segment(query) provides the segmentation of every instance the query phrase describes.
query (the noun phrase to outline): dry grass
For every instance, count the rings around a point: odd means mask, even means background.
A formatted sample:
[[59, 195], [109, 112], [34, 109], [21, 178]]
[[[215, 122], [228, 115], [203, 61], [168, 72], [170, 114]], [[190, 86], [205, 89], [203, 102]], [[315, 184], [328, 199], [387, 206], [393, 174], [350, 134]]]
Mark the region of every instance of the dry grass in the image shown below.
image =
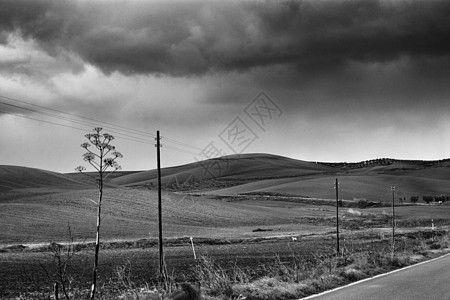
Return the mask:
[[[295, 299], [316, 293], [378, 274], [409, 265], [425, 259], [426, 255], [430, 254], [430, 249], [442, 249], [448, 247], [449, 238], [447, 234], [442, 235], [433, 235], [429, 237], [422, 237], [419, 242], [409, 247], [404, 246], [402, 251], [397, 250], [393, 257], [389, 247], [376, 251], [367, 251], [348, 253], [344, 256], [326, 255], [315, 257], [315, 261], [309, 266], [300, 266], [294, 255], [291, 262], [282, 262], [276, 255], [273, 262], [264, 268], [264, 272], [257, 275], [252, 270], [239, 268], [226, 271], [209, 259], [203, 259], [196, 270], [201, 282], [205, 287], [205, 293], [215, 299], [236, 299], [240, 296], [244, 296], [248, 300], [271, 299]], [[299, 269], [301, 274], [299, 279]], [[420, 252], [422, 255], [415, 254]]]

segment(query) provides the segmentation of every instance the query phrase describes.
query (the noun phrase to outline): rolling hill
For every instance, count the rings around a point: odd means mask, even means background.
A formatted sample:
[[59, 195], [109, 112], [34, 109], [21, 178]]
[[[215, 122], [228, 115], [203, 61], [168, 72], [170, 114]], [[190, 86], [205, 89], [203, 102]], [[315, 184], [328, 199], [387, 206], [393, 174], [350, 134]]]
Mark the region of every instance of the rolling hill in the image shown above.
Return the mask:
[[[382, 159], [359, 163], [331, 163], [309, 162], [265, 154], [246, 154], [230, 156], [163, 169], [163, 204], [165, 236], [234, 236], [251, 235], [253, 229], [266, 226], [284, 229], [278, 233], [299, 232], [303, 230], [330, 230], [326, 227], [305, 223], [302, 218], [320, 213], [324, 216], [333, 216], [333, 209], [315, 207], [311, 204], [264, 200], [260, 198], [244, 197], [238, 202], [224, 201], [222, 195], [263, 194], [272, 193], [324, 199], [333, 199], [335, 195], [334, 184], [335, 178], [339, 178], [339, 197], [347, 200], [364, 199], [375, 201], [392, 201], [391, 186], [396, 185], [396, 196], [408, 199], [412, 195], [430, 195], [450, 194], [450, 164], [448, 160], [436, 161], [407, 161]], [[0, 166], [0, 229], [0, 243], [29, 242], [65, 239], [68, 224], [70, 224], [76, 237], [87, 238], [94, 237], [96, 188], [86, 177], [79, 173], [61, 174], [44, 170], [12, 166]], [[157, 235], [157, 217], [156, 170], [144, 171], [118, 172], [111, 176], [104, 200], [104, 238], [139, 238]]]
[[397, 199], [400, 197], [405, 198], [409, 201], [410, 196], [415, 195], [421, 196], [428, 195], [450, 194], [450, 181], [446, 180], [411, 176], [379, 175], [350, 175], [335, 174], [335, 176], [325, 176], [317, 178], [308, 178], [302, 179], [296, 178], [292, 178], [277, 180], [269, 180], [247, 183], [242, 185], [211, 191], [207, 193], [218, 195], [230, 195], [252, 193], [272, 193], [293, 195], [312, 198], [329, 199], [334, 199], [335, 195], [334, 184], [336, 176], [339, 180], [339, 198], [347, 200], [359, 200], [361, 199], [373, 201], [391, 201], [392, 197], [391, 185], [395, 185]]
[[[161, 171], [163, 183], [168, 182], [176, 178], [179, 182], [192, 181], [199, 181], [213, 179], [233, 180], [234, 179], [243, 181], [258, 180], [269, 178], [277, 178], [320, 174], [328, 172], [334, 172], [335, 168], [323, 165], [319, 163], [302, 161], [280, 156], [265, 154], [238, 154], [192, 163], [180, 166], [165, 168]], [[156, 170], [150, 170], [119, 177], [112, 179], [111, 183], [119, 185], [132, 186], [156, 183], [157, 174]]]
[[83, 188], [86, 184], [77, 180], [70, 178], [66, 175], [44, 170], [38, 169], [15, 166], [0, 165], [0, 192], [4, 192], [12, 190], [36, 188], [67, 188], [71, 189], [78, 188]]
[[[412, 195], [437, 194], [450, 194], [450, 160], [430, 161], [415, 161], [388, 159], [379, 159], [356, 163], [335, 163], [309, 162], [268, 154], [238, 154], [161, 169], [163, 188], [171, 187], [171, 191], [194, 191], [217, 195], [228, 195], [265, 192], [280, 193], [316, 198], [334, 198], [334, 178], [340, 178], [340, 195], [345, 199], [360, 199], [377, 200], [390, 199], [391, 195], [390, 187], [395, 184], [397, 196], [408, 198]], [[81, 189], [94, 187], [88, 178], [79, 173], [61, 174], [43, 170], [11, 166], [0, 166], [0, 191], [22, 191], [26, 189]], [[110, 186], [134, 187], [145, 187], [154, 188], [157, 183], [157, 170], [116, 172], [109, 179]]]
[[328, 171], [311, 174], [306, 174], [294, 177], [285, 176], [281, 178], [252, 181], [239, 185], [210, 191], [211, 194], [222, 195], [230, 195], [250, 193], [280, 193], [306, 197], [331, 199], [335, 197], [334, 182], [337, 177], [339, 181], [339, 197], [347, 200], [362, 199], [376, 201], [390, 201], [392, 197], [391, 186], [396, 186], [396, 197], [409, 198], [413, 195], [429, 195], [450, 194], [450, 164], [448, 160], [434, 161], [411, 161], [387, 159], [350, 164], [346, 163], [317, 163], [316, 165], [329, 167]]

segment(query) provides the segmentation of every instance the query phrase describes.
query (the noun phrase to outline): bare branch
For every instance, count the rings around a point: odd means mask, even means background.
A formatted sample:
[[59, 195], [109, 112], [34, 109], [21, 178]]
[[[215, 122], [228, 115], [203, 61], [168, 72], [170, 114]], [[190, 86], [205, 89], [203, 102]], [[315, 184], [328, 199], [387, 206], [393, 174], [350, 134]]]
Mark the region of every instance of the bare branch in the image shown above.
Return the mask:
[[106, 180], [110, 175], [119, 170], [121, 170], [121, 168], [118, 164], [117, 167], [112, 171], [108, 173], [105, 177]]
[[83, 156], [83, 160], [89, 162], [95, 160], [95, 155], [91, 152], [86, 152], [88, 153], [84, 153]]
[[103, 137], [107, 140], [109, 141], [114, 140], [114, 137], [110, 134], [107, 133], [103, 134]]
[[86, 149], [88, 152], [92, 154], [98, 158], [99, 158], [101, 157], [92, 151], [88, 149]]
[[115, 147], [111, 145], [107, 144], [109, 145], [105, 145], [105, 149], [106, 149], [108, 150], [104, 153], [105, 157], [110, 151], [115, 150]]
[[81, 173], [87, 169], [83, 166], [79, 166], [75, 168], [75, 170]]
[[123, 158], [123, 156], [120, 152], [116, 151], [115, 151], [111, 153], [113, 154], [112, 155], [116, 157], [114, 158]]
[[98, 165], [95, 161], [89, 161], [89, 162], [91, 165], [92, 166], [98, 171], [100, 171], [100, 167]]

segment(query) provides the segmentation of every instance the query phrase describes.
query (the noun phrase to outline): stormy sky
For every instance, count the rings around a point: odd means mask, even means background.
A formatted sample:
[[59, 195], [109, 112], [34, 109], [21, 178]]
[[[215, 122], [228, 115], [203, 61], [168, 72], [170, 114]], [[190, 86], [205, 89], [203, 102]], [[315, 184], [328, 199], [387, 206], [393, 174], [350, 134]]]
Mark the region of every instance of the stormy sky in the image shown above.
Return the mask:
[[450, 157], [450, 17], [450, 1], [370, 0], [335, 1], [329, 0], [282, 1], [105, 1], [63, 1], [1, 0], [0, 8], [0, 164], [18, 165], [67, 172], [82, 163], [84, 132], [95, 126], [90, 119], [106, 122], [99, 125], [116, 133], [115, 144], [124, 156], [120, 164], [126, 171], [155, 168], [153, 136], [157, 130], [161, 130], [163, 167], [186, 163], [222, 153], [271, 153], [309, 161], [356, 161], [385, 157], [411, 159], [440, 159]]

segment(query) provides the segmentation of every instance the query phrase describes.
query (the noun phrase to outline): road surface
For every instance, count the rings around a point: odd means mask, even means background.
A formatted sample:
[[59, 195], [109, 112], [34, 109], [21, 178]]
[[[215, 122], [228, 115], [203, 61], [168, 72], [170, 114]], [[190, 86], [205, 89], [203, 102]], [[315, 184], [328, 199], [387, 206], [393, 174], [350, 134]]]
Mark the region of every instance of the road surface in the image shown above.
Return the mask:
[[450, 253], [442, 257], [404, 269], [399, 270], [389, 274], [384, 275], [360, 282], [322, 294], [315, 296], [308, 297], [305, 299], [324, 300], [338, 299], [349, 300], [411, 300], [416, 299], [425, 300], [450, 300]]

